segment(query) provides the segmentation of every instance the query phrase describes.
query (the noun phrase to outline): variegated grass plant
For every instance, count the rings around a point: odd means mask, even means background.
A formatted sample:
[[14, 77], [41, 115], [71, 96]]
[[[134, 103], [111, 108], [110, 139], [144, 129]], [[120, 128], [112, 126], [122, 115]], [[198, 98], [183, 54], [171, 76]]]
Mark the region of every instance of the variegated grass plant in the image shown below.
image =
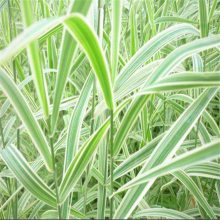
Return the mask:
[[213, 219], [220, 217], [220, 92], [220, 2], [216, 0], [83, 0], [0, 0], [0, 7], [0, 170], [0, 218], [109, 218], [121, 219], [132, 218], [158, 218], [181, 219], [206, 218]]

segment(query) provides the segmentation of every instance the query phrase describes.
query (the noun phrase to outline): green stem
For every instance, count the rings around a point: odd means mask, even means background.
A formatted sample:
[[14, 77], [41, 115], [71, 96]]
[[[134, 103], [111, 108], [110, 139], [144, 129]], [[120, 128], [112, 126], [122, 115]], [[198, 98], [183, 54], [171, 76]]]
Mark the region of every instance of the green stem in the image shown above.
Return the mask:
[[[13, 211], [13, 215], [14, 219], [17, 219], [18, 217], [18, 194], [16, 194], [14, 199], [13, 202], [13, 208], [14, 206]], [[20, 149], [20, 130], [21, 129], [17, 128], [17, 148]], [[15, 179], [14, 183], [15, 191], [18, 189], [18, 183], [16, 179]]]
[[[13, 36], [12, 27], [13, 29], [12, 15], [11, 10], [10, 1], [8, 1], [8, 9], [9, 25], [10, 25], [9, 32], [9, 38], [11, 42], [13, 38]], [[18, 197], [17, 194], [13, 200], [12, 205], [13, 218], [16, 219], [18, 218]], [[17, 81], [16, 70], [15, 66], [15, 62], [13, 59], [12, 64], [12, 66], [14, 82], [16, 83]], [[20, 143], [20, 139], [19, 134], [20, 136], [19, 128], [17, 128], [17, 147], [19, 150]], [[16, 192], [17, 186], [17, 181], [15, 178], [13, 182], [12, 180], [12, 185], [14, 185], [14, 189]]]
[[54, 170], [53, 174], [55, 185], [55, 190], [57, 203], [57, 207], [58, 211], [59, 219], [61, 219], [61, 209], [59, 203], [60, 200], [59, 199], [58, 185], [57, 176], [57, 167], [55, 161], [54, 149], [53, 144], [53, 139], [54, 138], [50, 137], [50, 143], [52, 156], [53, 170]]
[[[94, 131], [94, 125], [95, 119], [94, 121], [95, 109], [95, 104], [96, 88], [96, 81], [94, 77], [93, 86], [93, 92], [92, 103], [91, 116], [91, 120], [90, 135], [92, 135]], [[89, 169], [89, 165], [86, 170], [85, 176], [84, 189], [84, 214], [86, 214], [86, 210], [87, 198], [87, 191], [88, 179]]]
[[195, 149], [197, 146], [197, 144], [198, 140], [197, 142], [198, 136], [199, 128], [201, 117], [199, 117], [197, 124], [196, 132], [195, 143]]
[[96, 81], [94, 77], [93, 88], [93, 92], [92, 103], [91, 122], [90, 135], [92, 135], [94, 131], [94, 122], [95, 108], [95, 103], [96, 89]]
[[102, 215], [104, 219], [105, 217], [105, 212], [104, 212], [106, 204], [106, 196], [107, 186], [106, 188], [107, 184], [107, 180], [108, 176], [107, 177], [108, 167], [108, 154], [107, 147], [105, 144], [105, 154], [104, 158], [105, 160], [104, 169], [103, 174], [104, 172], [104, 181], [103, 194], [103, 198], [102, 198], [104, 209], [103, 207], [103, 211]]
[[164, 123], [163, 128], [163, 132], [165, 132], [166, 120], [166, 100], [165, 95], [164, 93], [164, 98], [163, 109]]
[[212, 201], [214, 189], [215, 187], [216, 179], [213, 179], [211, 183], [211, 188], [208, 199], [208, 202], [211, 206], [213, 202], [213, 199]]
[[[94, 125], [95, 119], [94, 121], [95, 109], [95, 105], [96, 87], [96, 80], [94, 77], [93, 86], [93, 90], [92, 105], [91, 116], [91, 120], [90, 135], [92, 135], [94, 131]], [[101, 29], [102, 31], [101, 18], [101, 12], [103, 5], [101, 4], [103, 4], [102, 0], [99, 0], [98, 3], [98, 22], [97, 31], [98, 35], [102, 40], [102, 36]], [[89, 170], [89, 165], [86, 170], [85, 178], [84, 189], [84, 212], [86, 215], [86, 211], [87, 195], [88, 176]]]
[[2, 143], [3, 148], [5, 148], [6, 144], [5, 145], [4, 133], [3, 132], [2, 121], [0, 117], [0, 132]]
[[[55, 158], [54, 148], [53, 143], [53, 137], [51, 136], [49, 137], [51, 152], [52, 159], [53, 171], [53, 177], [55, 185], [55, 192], [56, 196], [57, 208], [59, 219], [61, 219], [61, 211], [59, 195], [58, 186], [57, 169]], [[47, 122], [48, 128], [48, 132], [50, 136], [51, 133], [50, 121], [48, 118], [48, 124]]]
[[[113, 154], [113, 140], [114, 136], [113, 131], [114, 133], [113, 128], [114, 118], [113, 114], [113, 110], [110, 110], [110, 193], [112, 196], [113, 192], [113, 183], [114, 185], [113, 178], [113, 165], [114, 161]], [[110, 219], [114, 218], [113, 217], [113, 197], [111, 197], [110, 202]]]

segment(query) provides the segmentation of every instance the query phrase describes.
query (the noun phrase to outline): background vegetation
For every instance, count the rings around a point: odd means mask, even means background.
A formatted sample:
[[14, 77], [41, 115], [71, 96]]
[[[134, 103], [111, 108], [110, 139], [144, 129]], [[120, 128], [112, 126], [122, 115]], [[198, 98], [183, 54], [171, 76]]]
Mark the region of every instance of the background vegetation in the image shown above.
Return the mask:
[[0, 172], [0, 218], [106, 218], [158, 218], [181, 219], [204, 218], [217, 219], [220, 215], [220, 113], [220, 89], [220, 0], [214, 0], [74, 0], [0, 0]]

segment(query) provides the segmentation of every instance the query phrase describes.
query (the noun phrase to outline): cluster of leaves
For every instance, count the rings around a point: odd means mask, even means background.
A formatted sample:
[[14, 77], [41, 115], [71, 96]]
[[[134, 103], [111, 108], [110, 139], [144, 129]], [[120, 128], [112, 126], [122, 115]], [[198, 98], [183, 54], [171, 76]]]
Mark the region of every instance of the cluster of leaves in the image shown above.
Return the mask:
[[115, 218], [120, 219], [149, 217], [179, 219], [207, 218], [214, 219], [220, 217], [220, 95], [219, 91], [220, 83], [220, 2], [216, 0], [131, 0], [58, 0], [0, 0], [0, 7], [0, 142], [0, 218]]

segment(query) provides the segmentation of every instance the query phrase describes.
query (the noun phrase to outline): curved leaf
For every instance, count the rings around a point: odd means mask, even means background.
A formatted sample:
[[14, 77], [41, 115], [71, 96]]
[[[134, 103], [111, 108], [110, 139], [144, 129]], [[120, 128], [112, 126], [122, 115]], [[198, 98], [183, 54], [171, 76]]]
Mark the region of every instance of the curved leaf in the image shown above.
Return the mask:
[[[59, 112], [59, 108], [63, 92], [66, 84], [67, 78], [72, 68], [71, 63], [75, 57], [74, 53], [78, 47], [77, 42], [73, 39], [71, 35], [67, 30], [63, 30], [62, 41], [60, 51], [61, 51], [59, 57], [58, 70], [55, 87], [53, 109], [51, 119], [51, 128], [52, 134], [55, 130]], [[75, 0], [77, 1], [73, 1], [71, 5], [70, 4], [69, 12], [76, 12], [81, 13], [84, 15], [86, 15], [88, 11], [91, 4], [92, 0], [84, 0], [83, 5], [81, 0]]]
[[150, 217], [159, 217], [169, 219], [195, 219], [189, 215], [186, 214], [182, 212], [171, 209], [163, 208], [148, 208], [150, 209], [145, 209], [138, 212], [134, 214], [134, 218], [144, 218], [149, 216]]
[[[181, 144], [192, 128], [195, 124], [197, 120], [204, 110], [217, 91], [217, 89], [207, 89], [202, 93], [200, 97], [193, 102], [182, 114], [178, 119], [171, 127], [166, 134], [159, 143], [152, 153], [140, 172], [141, 173], [147, 171], [151, 168], [167, 160], [171, 159]], [[127, 218], [131, 213], [149, 189], [156, 179], [152, 179], [148, 184], [142, 184], [133, 188], [127, 191], [127, 192], [115, 213], [114, 218]]]
[[98, 38], [95, 33], [87, 23], [82, 16], [78, 14], [73, 14], [75, 15], [72, 15], [71, 19], [65, 21], [64, 24], [70, 34], [72, 34], [75, 39], [80, 45], [86, 54], [88, 58], [101, 87], [106, 104], [107, 105], [109, 109], [113, 109], [113, 95], [110, 75], [109, 68], [106, 61], [104, 53], [100, 45]]
[[116, 91], [119, 87], [120, 89], [121, 84], [125, 83], [135, 71], [151, 58], [151, 57], [163, 47], [170, 42], [171, 42], [175, 39], [177, 39], [184, 35], [188, 34], [192, 34], [197, 36], [199, 34], [198, 30], [191, 25], [187, 24], [179, 24], [168, 28], [155, 36], [140, 48], [123, 68], [116, 79], [115, 87]]
[[22, 185], [36, 197], [42, 201], [53, 207], [56, 207], [56, 200], [55, 195], [53, 192], [42, 180], [34, 171], [29, 165], [25, 159], [19, 151], [15, 147], [11, 146], [12, 147], [7, 147], [7, 148], [0, 151], [1, 156], [4, 161], [12, 172], [13, 172], [15, 176], [22, 184]]
[[215, 141], [210, 143], [205, 146], [202, 146], [196, 149], [187, 152], [171, 160], [167, 161], [166, 161], [160, 165], [154, 167], [145, 172], [142, 173], [135, 178], [130, 181], [122, 186], [116, 193], [133, 187], [147, 182], [153, 178], [157, 177], [156, 178], [161, 176], [178, 170], [179, 169], [183, 169], [202, 162], [208, 161], [219, 158], [220, 156], [219, 154], [220, 150], [220, 139], [219, 141]]
[[[73, 189], [77, 183], [79, 179], [85, 170], [85, 169], [91, 160], [98, 146], [98, 145], [103, 138], [107, 132], [110, 126], [110, 118], [108, 118], [90, 138], [79, 150], [75, 156], [72, 160], [64, 176], [60, 186], [60, 198], [61, 204], [66, 199]], [[124, 107], [127, 103], [127, 101], [125, 101], [120, 104], [114, 113], [115, 118]]]
[[136, 95], [150, 94], [153, 93], [164, 92], [180, 90], [185, 89], [196, 88], [219, 87], [220, 85], [220, 74], [219, 72], [207, 73], [192, 73], [187, 72], [185, 73], [174, 74], [165, 77], [156, 81], [156, 82], [145, 88], [145, 87], [140, 90]]
[[22, 94], [16, 85], [8, 75], [1, 69], [0, 72], [0, 86], [6, 96], [7, 96], [19, 117], [25, 126], [28, 132], [38, 151], [42, 157], [46, 166], [50, 172], [52, 169], [52, 159], [50, 149], [46, 139], [43, 133], [43, 132], [34, 116], [25, 100], [24, 96]]

